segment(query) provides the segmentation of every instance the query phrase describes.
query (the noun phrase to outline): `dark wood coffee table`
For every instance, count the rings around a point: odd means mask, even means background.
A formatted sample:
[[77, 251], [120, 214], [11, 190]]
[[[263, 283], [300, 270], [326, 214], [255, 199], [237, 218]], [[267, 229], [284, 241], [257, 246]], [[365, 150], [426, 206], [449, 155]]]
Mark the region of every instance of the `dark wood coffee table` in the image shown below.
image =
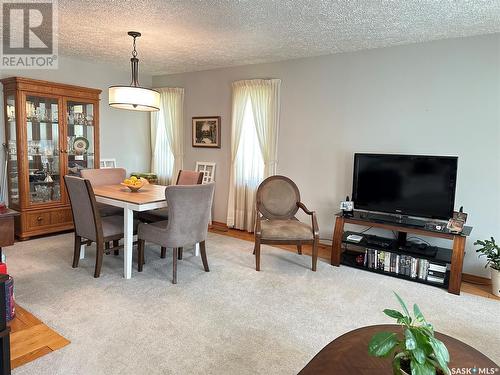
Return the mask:
[[[360, 328], [347, 333], [337, 338], [325, 347], [300, 371], [299, 375], [346, 374], [388, 375], [392, 374], [391, 358], [378, 358], [368, 355], [368, 343], [374, 334], [382, 331], [395, 332], [401, 331], [401, 327], [397, 325], [375, 325]], [[436, 337], [446, 345], [450, 354], [450, 369], [457, 368], [497, 368], [500, 367], [483, 354], [466, 344], [449, 336], [436, 332]], [[500, 374], [500, 369], [495, 372]]]

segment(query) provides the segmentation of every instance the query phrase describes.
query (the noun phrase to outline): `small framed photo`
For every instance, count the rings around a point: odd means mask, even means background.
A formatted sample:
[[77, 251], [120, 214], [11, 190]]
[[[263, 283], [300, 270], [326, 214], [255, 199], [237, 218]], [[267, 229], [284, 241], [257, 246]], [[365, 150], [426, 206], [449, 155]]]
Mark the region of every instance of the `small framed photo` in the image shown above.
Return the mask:
[[221, 117], [219, 116], [214, 116], [210, 117], [192, 117], [192, 147], [221, 148], [221, 131], [220, 127]]

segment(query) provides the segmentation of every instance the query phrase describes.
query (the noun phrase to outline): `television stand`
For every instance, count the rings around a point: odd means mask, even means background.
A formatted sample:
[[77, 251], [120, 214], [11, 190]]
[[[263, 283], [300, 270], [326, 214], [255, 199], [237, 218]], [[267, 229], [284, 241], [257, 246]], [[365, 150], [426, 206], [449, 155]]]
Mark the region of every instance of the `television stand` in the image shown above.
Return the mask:
[[446, 263], [450, 264], [450, 268], [448, 282], [448, 292], [459, 295], [461, 285], [463, 261], [465, 250], [466, 238], [470, 233], [473, 227], [464, 227], [463, 232], [459, 234], [446, 231], [447, 230], [433, 230], [425, 228], [425, 221], [421, 220], [424, 224], [423, 226], [418, 223], [403, 223], [385, 222], [379, 219], [364, 215], [364, 212], [354, 212], [353, 217], [346, 217], [341, 214], [336, 215], [332, 244], [331, 259], [331, 264], [335, 266], [341, 266], [344, 249], [343, 250], [344, 228], [345, 224], [351, 224], [383, 229], [398, 232], [398, 237], [394, 248], [396, 252], [401, 246], [406, 246], [406, 239], [408, 233], [430, 237], [446, 239], [452, 241], [452, 249], [441, 249], [450, 253], [449, 259]]

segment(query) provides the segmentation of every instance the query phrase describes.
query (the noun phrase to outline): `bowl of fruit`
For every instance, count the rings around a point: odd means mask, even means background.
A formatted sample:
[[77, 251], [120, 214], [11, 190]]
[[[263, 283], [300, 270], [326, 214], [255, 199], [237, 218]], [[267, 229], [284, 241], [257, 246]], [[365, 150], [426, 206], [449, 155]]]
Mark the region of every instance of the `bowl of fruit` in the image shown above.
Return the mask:
[[129, 178], [124, 180], [121, 184], [121, 185], [125, 186], [131, 190], [132, 192], [136, 192], [140, 190], [142, 187], [148, 183], [146, 179], [140, 178], [135, 177], [137, 176], [133, 176]]

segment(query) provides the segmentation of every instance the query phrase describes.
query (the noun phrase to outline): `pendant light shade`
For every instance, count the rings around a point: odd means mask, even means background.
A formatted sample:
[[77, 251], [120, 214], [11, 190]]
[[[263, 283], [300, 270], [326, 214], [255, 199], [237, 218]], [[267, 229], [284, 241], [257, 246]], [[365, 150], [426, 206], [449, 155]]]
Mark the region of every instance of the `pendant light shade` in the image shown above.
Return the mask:
[[137, 58], [136, 43], [136, 38], [142, 35], [138, 32], [131, 31], [127, 34], [133, 37], [133, 49], [131, 61], [132, 75], [132, 83], [128, 86], [111, 86], [108, 93], [109, 105], [114, 108], [138, 111], [158, 111], [160, 107], [160, 94], [158, 91], [142, 87], [140, 87], [138, 80], [138, 67], [139, 59]]
[[139, 111], [158, 111], [160, 104], [160, 95], [157, 91], [141, 87], [127, 86], [111, 86], [109, 89], [109, 105], [115, 108]]

